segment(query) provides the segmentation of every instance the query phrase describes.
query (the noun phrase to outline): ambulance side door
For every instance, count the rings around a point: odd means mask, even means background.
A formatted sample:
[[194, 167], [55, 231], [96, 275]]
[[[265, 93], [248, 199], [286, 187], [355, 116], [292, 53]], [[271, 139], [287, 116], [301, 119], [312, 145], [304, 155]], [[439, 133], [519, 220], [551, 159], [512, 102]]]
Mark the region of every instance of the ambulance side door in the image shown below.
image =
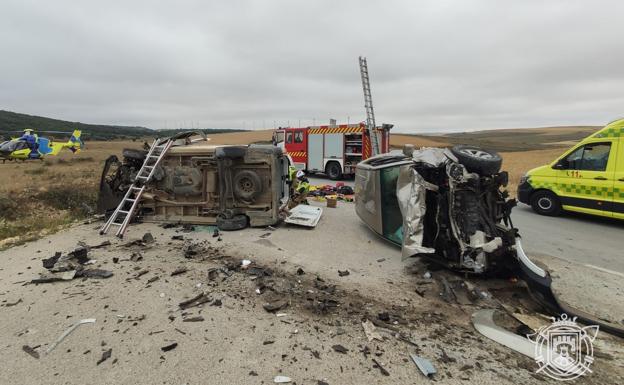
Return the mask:
[[608, 139], [596, 140], [584, 143], [573, 150], [564, 157], [553, 167], [558, 170], [556, 181], [563, 209], [612, 217], [614, 172], [616, 167], [617, 143]]
[[620, 137], [617, 141], [619, 144], [619, 149], [617, 155], [617, 163], [616, 168], [614, 174], [614, 193], [613, 212], [613, 216], [620, 219], [624, 219], [624, 137]]

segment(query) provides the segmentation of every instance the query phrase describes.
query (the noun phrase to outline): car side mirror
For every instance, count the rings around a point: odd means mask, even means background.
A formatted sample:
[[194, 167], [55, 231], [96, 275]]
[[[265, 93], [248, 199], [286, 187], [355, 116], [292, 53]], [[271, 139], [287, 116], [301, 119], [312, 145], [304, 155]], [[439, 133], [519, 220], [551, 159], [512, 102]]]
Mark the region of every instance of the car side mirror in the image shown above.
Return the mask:
[[559, 162], [552, 166], [553, 169], [561, 170], [565, 169], [564, 164], [561, 162]]

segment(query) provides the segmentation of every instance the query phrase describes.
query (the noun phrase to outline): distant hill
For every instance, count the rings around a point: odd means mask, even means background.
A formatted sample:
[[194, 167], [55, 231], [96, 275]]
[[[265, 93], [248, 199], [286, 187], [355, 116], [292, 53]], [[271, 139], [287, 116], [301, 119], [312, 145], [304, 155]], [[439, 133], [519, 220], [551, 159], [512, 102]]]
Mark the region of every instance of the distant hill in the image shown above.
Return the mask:
[[[84, 140], [104, 140], [129, 139], [145, 137], [168, 136], [180, 131], [188, 131], [186, 130], [154, 130], [146, 127], [87, 124], [79, 122], [72, 122], [32, 115], [0, 110], [0, 136], [8, 137], [17, 135], [16, 131], [21, 131], [26, 128], [30, 128], [36, 131], [67, 131], [80, 130], [86, 134]], [[201, 129], [207, 134], [212, 134], [226, 132], [236, 132], [245, 130], [213, 129]]]

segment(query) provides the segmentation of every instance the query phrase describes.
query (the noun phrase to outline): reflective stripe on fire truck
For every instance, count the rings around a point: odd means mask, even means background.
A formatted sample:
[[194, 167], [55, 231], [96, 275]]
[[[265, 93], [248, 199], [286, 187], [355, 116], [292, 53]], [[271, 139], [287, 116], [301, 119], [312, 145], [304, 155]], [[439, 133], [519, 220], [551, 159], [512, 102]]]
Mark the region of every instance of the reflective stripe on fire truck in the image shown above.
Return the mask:
[[288, 154], [292, 157], [304, 157], [306, 156], [306, 152], [288, 152]]
[[316, 128], [310, 128], [308, 131], [309, 134], [321, 134], [344, 133], [362, 133], [363, 126], [358, 126], [354, 127], [338, 127]]

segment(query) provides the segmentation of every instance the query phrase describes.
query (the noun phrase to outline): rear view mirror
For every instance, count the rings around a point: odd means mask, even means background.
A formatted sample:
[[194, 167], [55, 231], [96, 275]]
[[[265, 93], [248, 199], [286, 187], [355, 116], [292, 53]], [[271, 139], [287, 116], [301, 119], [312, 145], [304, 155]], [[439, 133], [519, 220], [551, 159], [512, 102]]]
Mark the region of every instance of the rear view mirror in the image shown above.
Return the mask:
[[561, 170], [565, 169], [565, 167], [563, 163], [564, 162], [559, 162], [552, 166], [553, 169]]

